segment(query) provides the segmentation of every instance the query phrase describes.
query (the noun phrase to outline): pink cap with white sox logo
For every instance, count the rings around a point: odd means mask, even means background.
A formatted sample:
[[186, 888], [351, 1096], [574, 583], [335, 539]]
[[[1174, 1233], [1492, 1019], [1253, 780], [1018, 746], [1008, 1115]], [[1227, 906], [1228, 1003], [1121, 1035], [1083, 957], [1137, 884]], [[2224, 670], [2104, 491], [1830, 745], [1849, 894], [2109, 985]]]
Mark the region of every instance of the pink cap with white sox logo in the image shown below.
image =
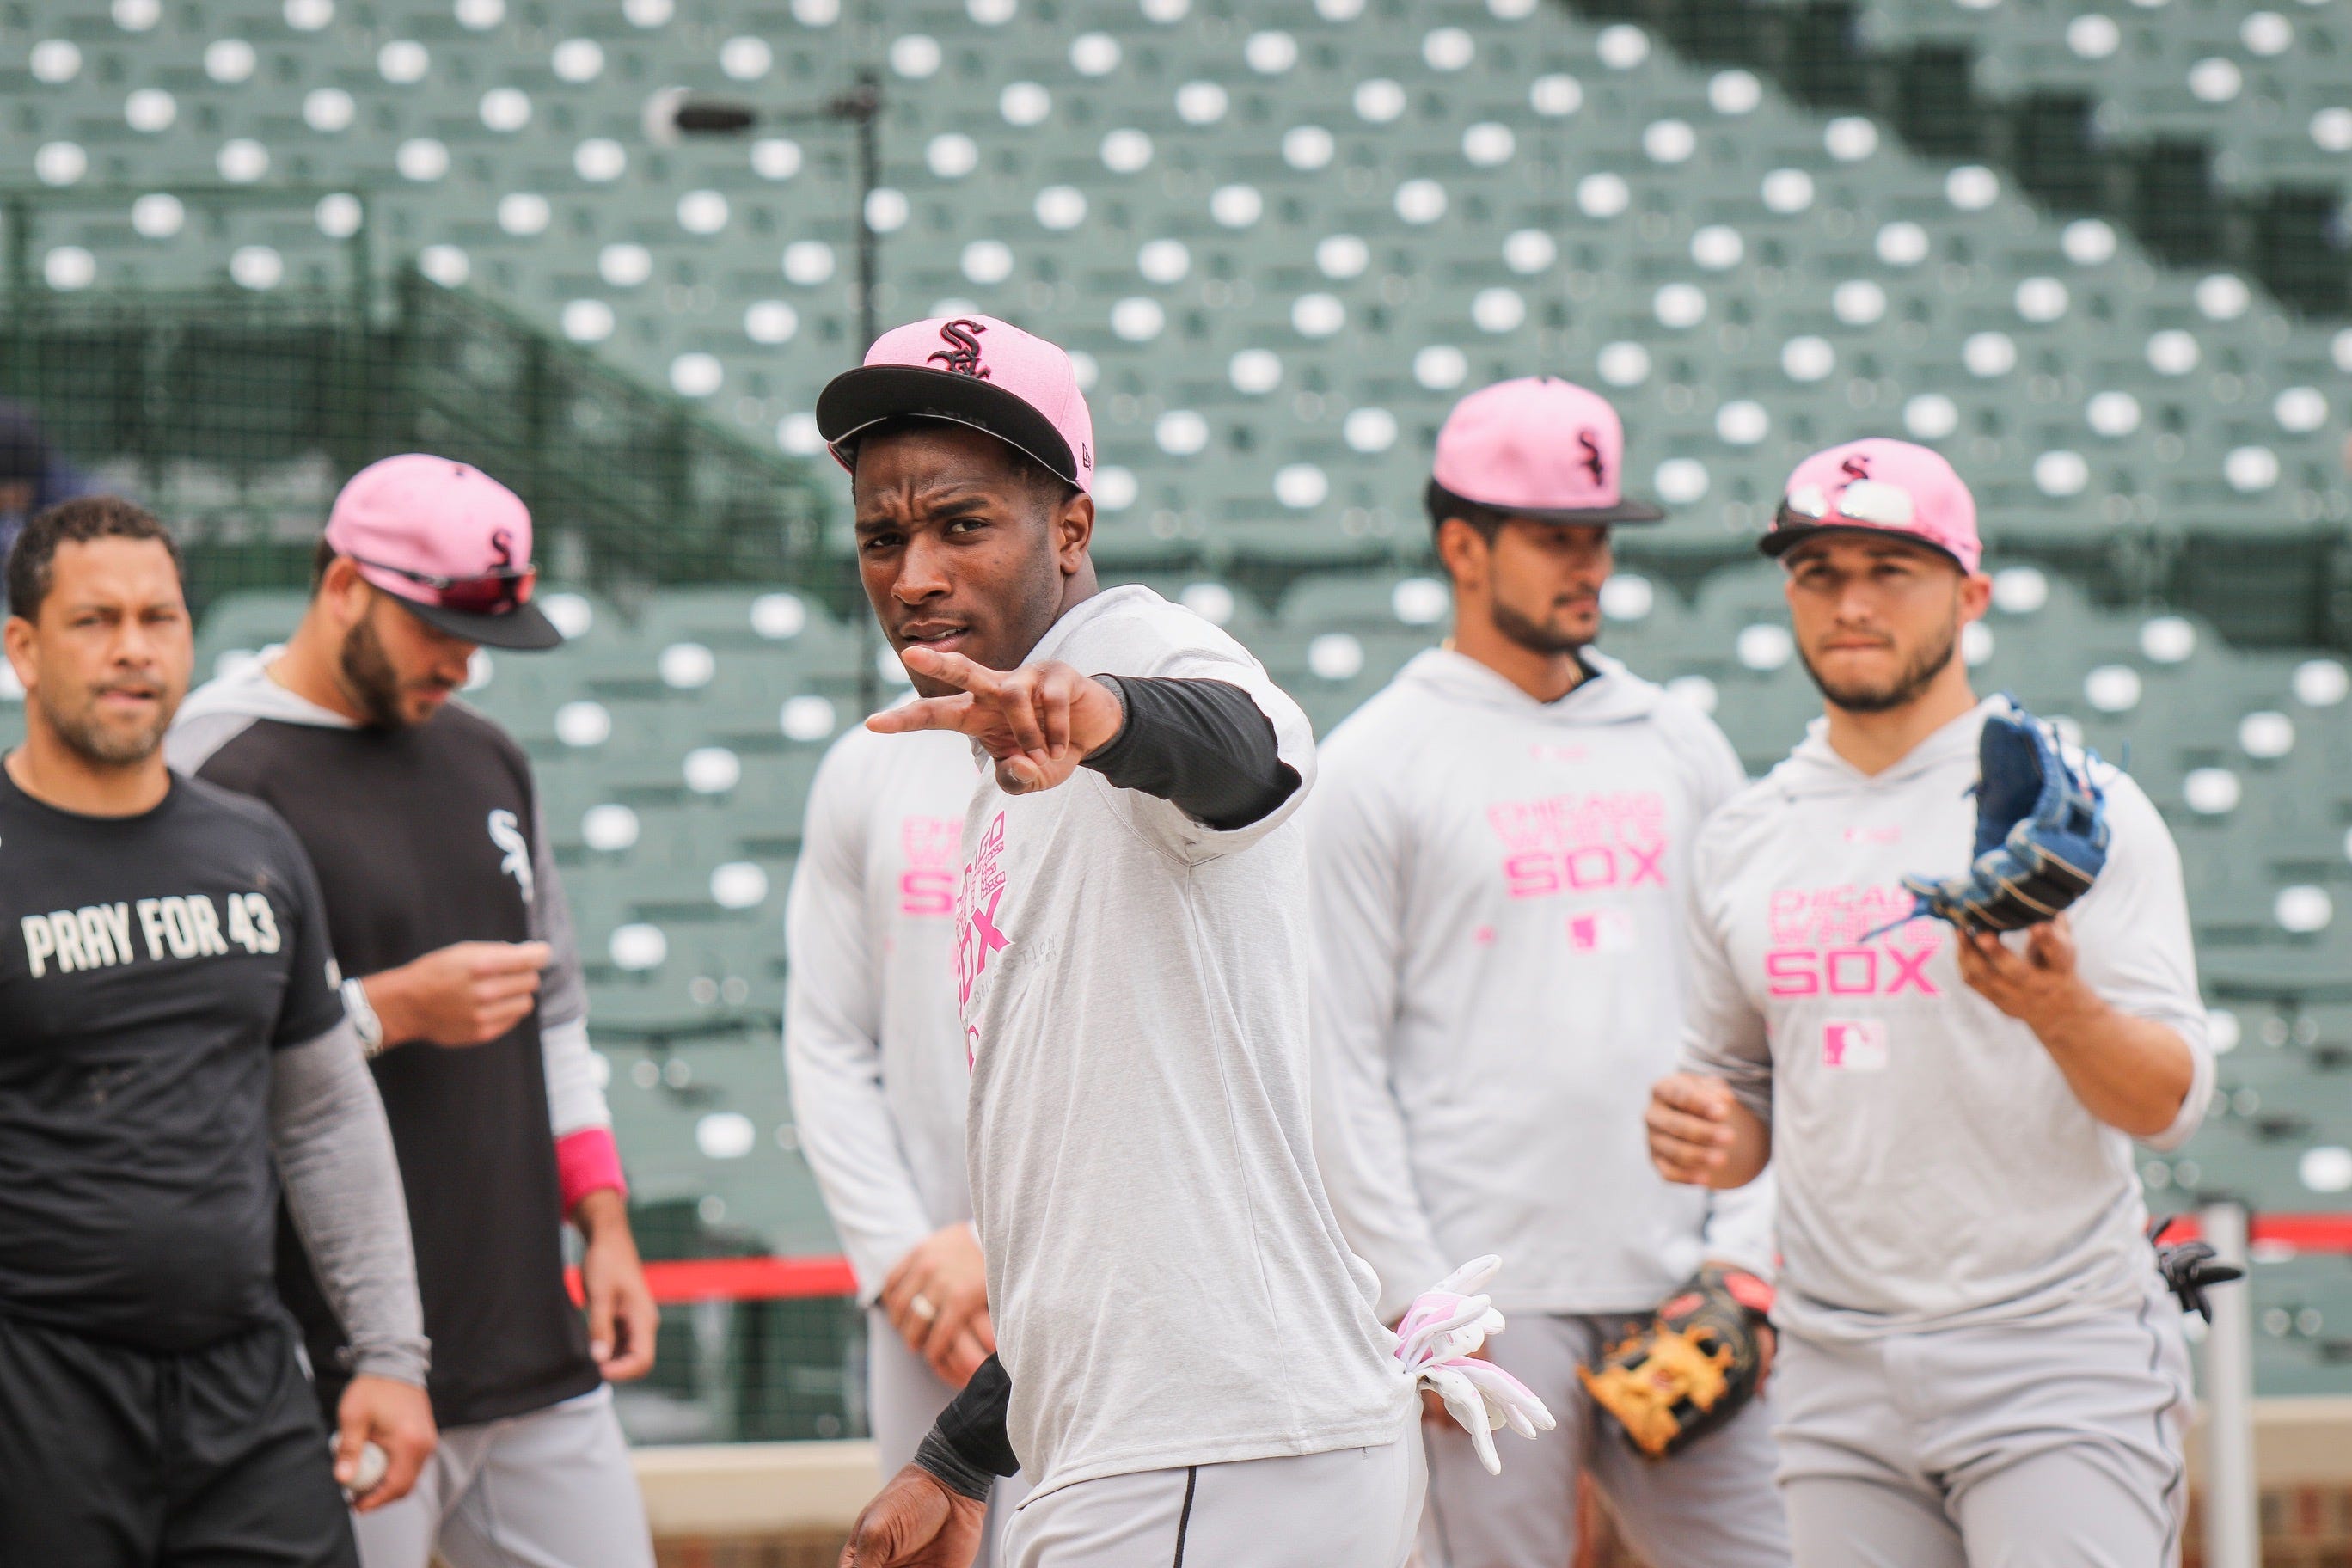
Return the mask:
[[819, 429], [838, 461], [853, 469], [858, 437], [889, 418], [936, 418], [977, 428], [1008, 443], [1081, 490], [1090, 491], [1094, 470], [1091, 416], [1070, 358], [1062, 348], [995, 318], [974, 315], [918, 321], [886, 331], [869, 349], [861, 366], [835, 376], [821, 393], [814, 410]]
[[384, 458], [364, 468], [343, 486], [332, 506], [323, 537], [336, 553], [353, 560], [362, 576], [429, 626], [467, 641], [515, 650], [543, 650], [562, 645], [562, 636], [531, 600], [537, 574], [531, 561], [532, 526], [529, 510], [510, 489], [468, 464], [414, 452]]
[[1621, 486], [1624, 436], [1619, 416], [1607, 401], [1591, 391], [1553, 377], [1527, 377], [1492, 384], [1459, 401], [1438, 435], [1432, 475], [1437, 485], [1458, 498], [1511, 515], [1567, 523], [1653, 522], [1666, 516], [1655, 504], [1625, 499]]
[[1892, 533], [1908, 537], [1949, 557], [1967, 574], [1978, 571], [1982, 552], [1973, 496], [1943, 457], [1925, 447], [1891, 438], [1870, 437], [1840, 445], [1807, 458], [1791, 474], [1772, 525], [1759, 542], [1763, 553], [1777, 558], [1804, 539], [1826, 531]]

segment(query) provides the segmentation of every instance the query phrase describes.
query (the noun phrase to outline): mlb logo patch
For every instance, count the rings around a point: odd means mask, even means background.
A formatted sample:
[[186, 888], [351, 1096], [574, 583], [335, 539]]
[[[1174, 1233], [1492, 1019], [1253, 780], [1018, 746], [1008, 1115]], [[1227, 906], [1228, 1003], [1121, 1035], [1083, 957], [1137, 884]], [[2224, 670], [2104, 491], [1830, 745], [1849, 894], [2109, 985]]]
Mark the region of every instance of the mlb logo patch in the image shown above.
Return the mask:
[[1824, 1068], [1841, 1070], [1874, 1072], [1885, 1070], [1888, 1059], [1887, 1026], [1883, 1019], [1853, 1020], [1831, 1019], [1823, 1022], [1822, 1032], [1822, 1058]]
[[1579, 953], [1612, 953], [1630, 952], [1635, 946], [1633, 919], [1627, 910], [1611, 908], [1588, 911], [1570, 916], [1567, 923], [1571, 949]]

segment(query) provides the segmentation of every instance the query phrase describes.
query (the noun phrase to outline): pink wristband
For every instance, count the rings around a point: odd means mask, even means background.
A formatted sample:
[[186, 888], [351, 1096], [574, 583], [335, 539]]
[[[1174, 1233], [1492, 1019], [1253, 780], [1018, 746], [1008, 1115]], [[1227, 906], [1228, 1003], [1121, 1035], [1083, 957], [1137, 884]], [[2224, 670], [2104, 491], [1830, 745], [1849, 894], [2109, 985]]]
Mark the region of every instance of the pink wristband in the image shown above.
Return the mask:
[[568, 1215], [585, 1195], [599, 1189], [613, 1189], [626, 1197], [628, 1189], [611, 1130], [601, 1127], [587, 1127], [568, 1134], [556, 1141], [556, 1152], [563, 1211]]

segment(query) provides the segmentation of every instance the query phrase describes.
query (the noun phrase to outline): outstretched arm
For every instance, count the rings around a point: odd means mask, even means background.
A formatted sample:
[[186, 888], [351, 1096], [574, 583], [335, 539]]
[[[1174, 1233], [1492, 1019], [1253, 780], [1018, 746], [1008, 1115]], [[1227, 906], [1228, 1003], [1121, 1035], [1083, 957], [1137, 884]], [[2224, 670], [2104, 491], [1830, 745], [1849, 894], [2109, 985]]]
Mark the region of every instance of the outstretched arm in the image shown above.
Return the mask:
[[1082, 675], [1070, 665], [1050, 662], [1000, 673], [957, 655], [910, 647], [904, 656], [909, 668], [959, 689], [956, 695], [912, 701], [868, 719], [868, 728], [884, 734], [949, 729], [976, 740], [996, 761], [998, 784], [1010, 794], [1032, 793], [1064, 784], [1080, 764], [1097, 770], [1115, 785], [1163, 798], [1215, 829], [1243, 828], [1273, 814], [1299, 787], [1299, 773], [1280, 759], [1274, 724], [1243, 689], [1221, 680]]

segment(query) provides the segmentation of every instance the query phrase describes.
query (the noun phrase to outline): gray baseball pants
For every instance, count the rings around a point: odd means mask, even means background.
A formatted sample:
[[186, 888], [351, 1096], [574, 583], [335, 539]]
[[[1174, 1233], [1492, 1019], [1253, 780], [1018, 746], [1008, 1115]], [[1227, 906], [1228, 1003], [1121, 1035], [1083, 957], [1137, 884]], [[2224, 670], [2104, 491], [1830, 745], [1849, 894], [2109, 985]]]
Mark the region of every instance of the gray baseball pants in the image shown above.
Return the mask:
[[363, 1568], [425, 1568], [436, 1549], [453, 1568], [654, 1568], [647, 1519], [607, 1386], [524, 1415], [443, 1430], [438, 1447], [407, 1498], [352, 1521]]
[[[955, 1393], [931, 1371], [928, 1363], [905, 1343], [879, 1305], [867, 1310], [868, 1418], [877, 1452], [880, 1478], [885, 1482], [912, 1460], [915, 1451]], [[990, 1515], [972, 1568], [989, 1568], [1001, 1559], [996, 1545], [1007, 1518], [1027, 1490], [1024, 1479], [1018, 1476], [999, 1480], [992, 1495]]]
[[2153, 1568], [2178, 1563], [2186, 1496], [2183, 1443], [2192, 1394], [2178, 1304], [2154, 1289], [2146, 1300], [2081, 1320], [1902, 1333], [1850, 1344], [1783, 1336], [1775, 1384], [1782, 1479], [1797, 1559], [1811, 1568]]
[[1772, 1482], [1776, 1460], [1769, 1401], [1759, 1398], [1724, 1427], [1662, 1462], [1642, 1457], [1586, 1396], [1575, 1370], [1648, 1320], [1642, 1317], [1518, 1314], [1486, 1345], [1491, 1359], [1538, 1394], [1560, 1425], [1531, 1443], [1507, 1433], [1496, 1436], [1502, 1474], [1488, 1476], [1465, 1434], [1451, 1422], [1425, 1423], [1431, 1494], [1421, 1542], [1428, 1568], [1549, 1568], [1571, 1562], [1577, 1549], [1578, 1474], [1587, 1469], [1610, 1503], [1623, 1534], [1647, 1562], [1684, 1568], [1788, 1568], [1791, 1555], [1780, 1500]]
[[1027, 1501], [1004, 1531], [1003, 1561], [1012, 1568], [1402, 1568], [1412, 1552], [1426, 1482], [1421, 1444], [1410, 1431], [1382, 1447], [1148, 1471], [1079, 1481]]

